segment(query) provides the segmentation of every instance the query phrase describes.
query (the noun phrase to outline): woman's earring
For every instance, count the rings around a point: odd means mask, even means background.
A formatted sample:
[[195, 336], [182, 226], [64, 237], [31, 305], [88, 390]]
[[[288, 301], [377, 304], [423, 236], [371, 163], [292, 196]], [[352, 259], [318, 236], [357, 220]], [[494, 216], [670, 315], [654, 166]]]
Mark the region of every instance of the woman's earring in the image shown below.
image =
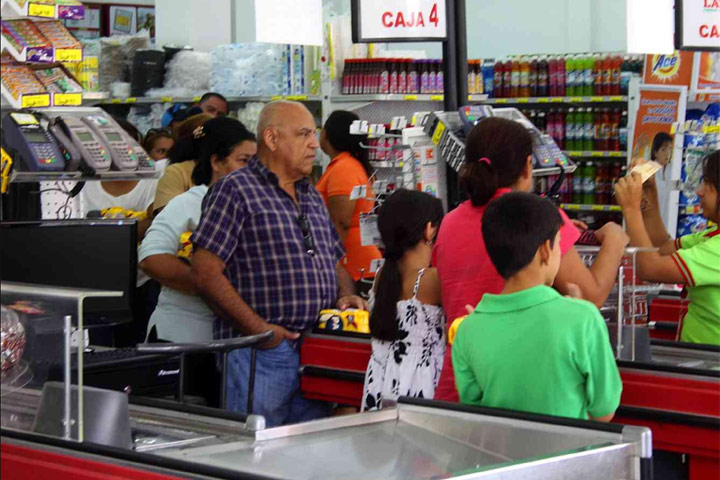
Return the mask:
[[434, 242], [432, 241], [434, 240], [427, 240], [426, 243], [428, 246], [432, 246]]

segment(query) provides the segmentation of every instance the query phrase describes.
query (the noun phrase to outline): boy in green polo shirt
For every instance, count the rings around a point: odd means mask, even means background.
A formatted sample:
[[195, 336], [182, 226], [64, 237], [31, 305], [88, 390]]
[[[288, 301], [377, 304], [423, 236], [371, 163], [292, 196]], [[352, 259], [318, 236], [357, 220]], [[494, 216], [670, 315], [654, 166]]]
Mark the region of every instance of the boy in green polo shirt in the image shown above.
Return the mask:
[[500, 295], [485, 294], [474, 311], [459, 325], [452, 349], [452, 355], [456, 384], [462, 403], [518, 410], [542, 414], [610, 422], [619, 403], [622, 385], [609, 340], [607, 328], [597, 308], [588, 301], [564, 297], [551, 288], [559, 267], [561, 257], [559, 231], [563, 221], [556, 208], [549, 201], [528, 193], [510, 193], [490, 203], [483, 217], [482, 229], [488, 254], [499, 273], [507, 281]]

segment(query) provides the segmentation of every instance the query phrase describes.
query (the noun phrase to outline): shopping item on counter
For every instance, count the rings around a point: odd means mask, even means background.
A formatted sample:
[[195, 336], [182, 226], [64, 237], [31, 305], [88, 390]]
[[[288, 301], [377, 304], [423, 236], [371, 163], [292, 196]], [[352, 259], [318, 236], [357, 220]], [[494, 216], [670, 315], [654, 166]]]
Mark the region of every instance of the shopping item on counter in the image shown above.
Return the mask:
[[18, 53], [22, 53], [23, 49], [27, 48], [27, 61], [32, 62], [53, 62], [53, 57], [52, 44], [40, 31], [32, 21], [25, 19], [19, 19], [15, 20], [2, 20], [1, 25], [2, 35]]
[[364, 310], [354, 309], [340, 310], [330, 309], [320, 311], [318, 323], [318, 329], [337, 331], [346, 331], [362, 333], [370, 333], [369, 326], [369, 312]]
[[99, 67], [99, 83], [101, 91], [110, 91], [112, 83], [119, 81], [129, 81], [130, 70], [135, 51], [148, 48], [150, 42], [148, 32], [144, 31], [135, 35], [117, 35], [110, 37], [100, 39], [99, 41], [101, 48]]
[[70, 77], [59, 67], [52, 67], [54, 68], [42, 69], [38, 69], [34, 71], [35, 75], [50, 93], [78, 93], [82, 92], [82, 88], [75, 80]]
[[80, 49], [82, 44], [71, 34], [59, 20], [49, 20], [47, 21], [36, 21], [35, 24], [38, 29], [52, 44], [54, 48], [71, 49]]
[[656, 172], [662, 169], [662, 165], [652, 160], [636, 165], [631, 171], [631, 173], [639, 173], [642, 178], [642, 183], [645, 183], [646, 181], [654, 176]]
[[0, 68], [2, 81], [2, 85], [6, 88], [15, 99], [19, 98], [21, 94], [25, 94], [46, 93], [46, 89], [38, 79], [30, 68], [24, 65], [7, 65], [3, 64]]

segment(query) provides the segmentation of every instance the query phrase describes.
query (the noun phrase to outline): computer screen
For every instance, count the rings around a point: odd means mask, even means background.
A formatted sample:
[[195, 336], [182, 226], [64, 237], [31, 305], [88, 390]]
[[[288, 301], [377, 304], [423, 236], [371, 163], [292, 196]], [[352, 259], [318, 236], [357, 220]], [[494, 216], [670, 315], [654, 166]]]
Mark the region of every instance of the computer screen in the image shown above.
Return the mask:
[[131, 320], [131, 300], [136, 283], [137, 267], [137, 223], [133, 220], [72, 220], [67, 221], [17, 222], [0, 222], [0, 277], [4, 281], [18, 282], [54, 286], [117, 291], [123, 291], [123, 297], [113, 298], [91, 298], [84, 301], [84, 318], [88, 324]]

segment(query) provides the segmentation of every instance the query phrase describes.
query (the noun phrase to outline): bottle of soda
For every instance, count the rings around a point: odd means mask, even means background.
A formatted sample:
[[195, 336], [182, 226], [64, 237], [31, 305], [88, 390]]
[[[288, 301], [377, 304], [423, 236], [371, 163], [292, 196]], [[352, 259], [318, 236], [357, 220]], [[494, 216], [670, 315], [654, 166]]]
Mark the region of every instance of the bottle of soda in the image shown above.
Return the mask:
[[555, 56], [549, 58], [548, 62], [549, 78], [549, 96], [558, 96], [558, 85], [557, 66], [558, 62]]
[[623, 151], [627, 150], [628, 126], [628, 112], [625, 110], [623, 110], [619, 122], [618, 136], [619, 138], [619, 150]]
[[554, 109], [550, 109], [546, 116], [546, 133], [551, 136], [553, 140], [557, 141], [557, 131], [556, 112]]
[[556, 140], [560, 149], [563, 150], [565, 149], [565, 132], [566, 112], [563, 110], [559, 110], [556, 114], [556, 130], [557, 138]]
[[510, 97], [515, 98], [519, 97], [520, 81], [520, 66], [519, 62], [516, 57], [511, 63], [511, 86]]
[[583, 188], [583, 204], [593, 204], [594, 202], [595, 183], [596, 175], [596, 167], [594, 162], [591, 161], [586, 163], [585, 174], [583, 180], [584, 181]]
[[388, 59], [384, 59], [379, 62], [380, 69], [379, 92], [381, 94], [386, 94], [390, 93], [390, 74], [389, 63]]
[[606, 205], [608, 202], [607, 194], [608, 190], [607, 179], [607, 167], [605, 163], [599, 162], [596, 173], [595, 188], [594, 204]]
[[541, 111], [537, 114], [537, 123], [536, 125], [539, 130], [544, 132], [547, 131], [548, 126], [547, 124], [548, 120], [545, 112]]
[[503, 81], [504, 69], [504, 64], [501, 59], [498, 59], [494, 66], [493, 77], [493, 90], [492, 95], [497, 98], [503, 97], [504, 95]]
[[341, 92], [344, 96], [348, 94], [348, 86], [350, 78], [350, 64], [351, 66], [350, 60], [346, 59], [344, 63]]
[[506, 98], [510, 98], [512, 95], [512, 64], [513, 62], [508, 58], [504, 64], [503, 71], [503, 93], [502, 97]]
[[603, 62], [604, 60], [602, 56], [596, 54], [593, 69], [593, 95], [602, 95], [603, 73]]
[[467, 89], [469, 94], [477, 94], [475, 87], [476, 83], [476, 73], [474, 67], [474, 60], [468, 60], [467, 77]]
[[538, 63], [538, 93], [537, 93], [539, 97], [544, 97], [548, 96], [549, 88], [549, 67], [548, 62], [546, 57], [542, 56]]
[[561, 199], [562, 203], [572, 203], [573, 177], [574, 179], [573, 173], [567, 173], [561, 189], [562, 194], [561, 195]]
[[583, 120], [583, 145], [582, 150], [589, 151], [593, 149], [594, 133], [594, 114], [591, 108], [587, 108], [584, 115]]
[[476, 82], [475, 89], [477, 94], [484, 94], [484, 85], [482, 67], [480, 58], [475, 61], [475, 65], [476, 77], [475, 75]]
[[397, 63], [398, 67], [397, 94], [403, 94], [407, 93], [407, 63], [406, 59], [400, 59]]
[[584, 60], [583, 85], [583, 96], [589, 96], [593, 95], [594, 71], [595, 57], [589, 54]]
[[615, 108], [610, 115], [610, 129], [609, 134], [608, 149], [611, 151], [620, 151], [619, 127], [621, 116], [620, 110]]
[[621, 57], [617, 56], [612, 59], [612, 69], [611, 82], [610, 95], [619, 95], [621, 90], [621, 71], [622, 61]]
[[602, 95], [610, 95], [612, 87], [613, 71], [613, 62], [612, 57], [608, 55], [604, 60], [602, 68], [603, 72], [602, 89]]
[[520, 86], [519, 97], [530, 97], [530, 86], [529, 82], [530, 72], [530, 65], [528, 60], [526, 57], [521, 59], [520, 64]]
[[[493, 97], [494, 83], [494, 76], [493, 69], [494, 59], [485, 59], [482, 64], [482, 72], [484, 89], [484, 93], [489, 97]], [[440, 61], [437, 61], [439, 68]]]
[[579, 162], [578, 167], [573, 176], [573, 188], [572, 203], [579, 204], [583, 204], [584, 192], [584, 180], [586, 173], [586, 162]]
[[420, 81], [419, 75], [420, 73], [419, 71], [420, 65], [418, 60], [410, 60], [409, 64], [408, 77], [408, 93], [415, 94], [419, 93]]
[[602, 125], [602, 115], [600, 114], [601, 110], [599, 110], [595, 116], [594, 138], [593, 147], [594, 150], [599, 151], [603, 150], [602, 131], [603, 126]]
[[557, 57], [557, 94], [559, 96], [566, 96], [566, 65], [564, 57]]
[[602, 131], [604, 143], [604, 150], [610, 150], [611, 129], [612, 127], [611, 120], [611, 116], [610, 109], [606, 108], [602, 110]]
[[630, 58], [628, 55], [624, 56], [621, 64], [620, 91], [620, 95], [627, 95], [628, 93], [630, 80], [632, 77]]
[[529, 88], [531, 97], [538, 97], [538, 60], [536, 56], [533, 56], [530, 62], [529, 71]]
[[441, 60], [436, 60], [437, 69], [436, 80], [437, 89], [437, 93], [444, 94], [444, 78], [443, 65]]
[[565, 150], [572, 151], [576, 150], [575, 139], [575, 135], [576, 131], [575, 127], [576, 119], [575, 108], [570, 108], [566, 116], [565, 123]]
[[566, 69], [567, 83], [566, 94], [569, 96], [574, 96], [577, 94], [576, 91], [578, 75], [578, 67], [576, 59], [574, 55], [568, 55], [566, 62]]

